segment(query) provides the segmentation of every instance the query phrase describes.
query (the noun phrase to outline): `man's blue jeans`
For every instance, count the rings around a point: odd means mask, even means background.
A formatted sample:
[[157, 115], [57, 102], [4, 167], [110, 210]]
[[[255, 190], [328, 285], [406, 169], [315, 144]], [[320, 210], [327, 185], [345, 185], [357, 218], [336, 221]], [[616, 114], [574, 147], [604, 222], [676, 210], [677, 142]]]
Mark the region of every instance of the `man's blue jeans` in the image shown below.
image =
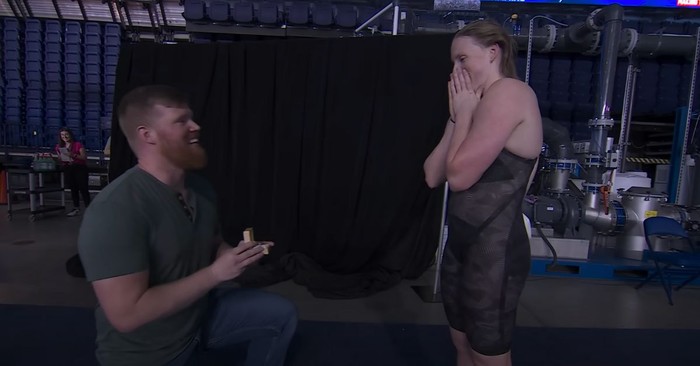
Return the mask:
[[297, 314], [296, 307], [289, 300], [277, 295], [257, 290], [232, 288], [230, 289], [218, 289], [211, 293], [211, 306], [207, 319], [200, 332], [180, 354], [167, 366], [180, 366], [197, 364], [197, 358], [202, 350], [224, 349], [236, 344], [250, 341], [247, 354], [246, 366], [280, 366], [284, 365], [289, 344], [296, 331], [297, 321]]

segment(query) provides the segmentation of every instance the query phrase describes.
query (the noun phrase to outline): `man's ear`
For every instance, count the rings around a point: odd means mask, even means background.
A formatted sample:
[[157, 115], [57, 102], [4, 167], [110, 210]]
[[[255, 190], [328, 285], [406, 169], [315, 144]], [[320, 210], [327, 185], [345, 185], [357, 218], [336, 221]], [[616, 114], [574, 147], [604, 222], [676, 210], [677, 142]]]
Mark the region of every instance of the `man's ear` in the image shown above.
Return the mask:
[[156, 141], [156, 137], [154, 131], [147, 126], [145, 125], [140, 125], [137, 129], [137, 134], [138, 138], [148, 144], [155, 144]]

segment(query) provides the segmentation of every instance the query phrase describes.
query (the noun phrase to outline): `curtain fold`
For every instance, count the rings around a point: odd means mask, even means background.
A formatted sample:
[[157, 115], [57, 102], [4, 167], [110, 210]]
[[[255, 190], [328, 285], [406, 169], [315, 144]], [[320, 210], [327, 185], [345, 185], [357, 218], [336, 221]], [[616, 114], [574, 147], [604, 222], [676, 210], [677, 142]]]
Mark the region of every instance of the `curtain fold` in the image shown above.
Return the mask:
[[[122, 46], [115, 89], [115, 108], [121, 96], [134, 87], [154, 83], [170, 84], [188, 93], [196, 121], [202, 126], [201, 141], [209, 155], [209, 165], [203, 172], [215, 186], [219, 197], [221, 223], [225, 239], [235, 245], [246, 227], [254, 227], [256, 239], [276, 241], [271, 254], [237, 280], [245, 286], [263, 286], [291, 278], [319, 297], [343, 298], [367, 296], [397, 284], [401, 279], [419, 277], [432, 262], [439, 239], [442, 188], [431, 190], [425, 184], [421, 165], [440, 138], [448, 115], [446, 83], [450, 72], [450, 35], [334, 39], [250, 41], [225, 44], [129, 44]], [[109, 177], [113, 180], [136, 162], [119, 127], [115, 110], [112, 133], [113, 146]]]

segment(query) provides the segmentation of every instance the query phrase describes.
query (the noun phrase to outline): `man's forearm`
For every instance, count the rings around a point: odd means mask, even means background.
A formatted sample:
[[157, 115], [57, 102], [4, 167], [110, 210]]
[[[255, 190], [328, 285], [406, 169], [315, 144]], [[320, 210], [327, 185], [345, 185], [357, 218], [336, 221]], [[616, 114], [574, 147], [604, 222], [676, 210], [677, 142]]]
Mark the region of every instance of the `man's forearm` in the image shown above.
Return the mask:
[[177, 281], [149, 288], [138, 300], [134, 306], [126, 324], [122, 324], [120, 330], [124, 332], [128, 332], [155, 320], [169, 316], [184, 309], [203, 297], [213, 288], [217, 286], [219, 282], [213, 274], [210, 267], [206, 267], [187, 277], [181, 279]]

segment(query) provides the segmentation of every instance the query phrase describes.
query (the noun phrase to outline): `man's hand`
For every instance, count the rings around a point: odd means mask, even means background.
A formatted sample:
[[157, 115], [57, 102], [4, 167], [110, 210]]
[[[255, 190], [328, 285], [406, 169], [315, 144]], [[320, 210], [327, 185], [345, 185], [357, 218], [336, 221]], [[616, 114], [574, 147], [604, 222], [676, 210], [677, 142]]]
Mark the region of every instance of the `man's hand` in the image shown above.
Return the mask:
[[[240, 241], [237, 247], [233, 247], [221, 246], [217, 254], [217, 258], [211, 266], [212, 273], [217, 281], [222, 282], [236, 278], [244, 272], [246, 268], [261, 259], [263, 255], [263, 247], [257, 242], [248, 242]], [[266, 241], [264, 244], [271, 244]]]

